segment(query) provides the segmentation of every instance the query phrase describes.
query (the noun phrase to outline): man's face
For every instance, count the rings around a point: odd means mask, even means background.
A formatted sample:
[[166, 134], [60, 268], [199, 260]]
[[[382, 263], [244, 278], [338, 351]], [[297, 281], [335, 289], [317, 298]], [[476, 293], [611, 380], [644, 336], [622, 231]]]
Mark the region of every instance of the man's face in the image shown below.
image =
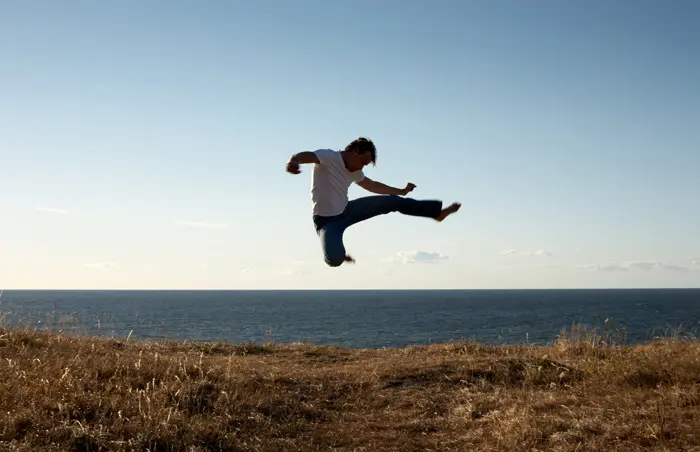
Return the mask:
[[357, 149], [354, 149], [351, 155], [352, 158], [350, 160], [348, 170], [352, 172], [360, 170], [371, 163], [371, 152], [359, 153]]

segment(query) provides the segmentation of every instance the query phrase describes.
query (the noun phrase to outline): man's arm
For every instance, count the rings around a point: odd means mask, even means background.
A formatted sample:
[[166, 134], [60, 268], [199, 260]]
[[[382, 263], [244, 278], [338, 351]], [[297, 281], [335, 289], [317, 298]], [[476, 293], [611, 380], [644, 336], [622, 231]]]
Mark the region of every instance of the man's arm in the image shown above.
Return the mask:
[[287, 162], [286, 169], [289, 172], [293, 174], [300, 174], [299, 165], [302, 164], [320, 164], [320, 161], [317, 155], [313, 152], [307, 151], [303, 151], [305, 152], [300, 152], [293, 155], [290, 158]]
[[389, 195], [400, 195], [404, 196], [413, 190], [416, 186], [412, 183], [408, 183], [405, 188], [401, 189], [393, 187], [371, 179], [367, 177], [356, 183], [363, 188], [368, 191], [376, 194]]

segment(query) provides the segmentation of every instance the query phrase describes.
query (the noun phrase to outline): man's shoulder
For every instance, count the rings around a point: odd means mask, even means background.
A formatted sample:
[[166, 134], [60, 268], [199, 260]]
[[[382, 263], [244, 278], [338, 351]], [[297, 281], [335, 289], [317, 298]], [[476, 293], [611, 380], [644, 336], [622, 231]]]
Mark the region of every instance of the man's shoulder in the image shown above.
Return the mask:
[[322, 164], [331, 162], [339, 157], [340, 152], [329, 148], [323, 148], [321, 149], [317, 149], [314, 153], [319, 159]]
[[338, 154], [341, 152], [330, 148], [320, 148], [313, 152], [317, 154], [321, 153], [327, 155], [333, 155]]

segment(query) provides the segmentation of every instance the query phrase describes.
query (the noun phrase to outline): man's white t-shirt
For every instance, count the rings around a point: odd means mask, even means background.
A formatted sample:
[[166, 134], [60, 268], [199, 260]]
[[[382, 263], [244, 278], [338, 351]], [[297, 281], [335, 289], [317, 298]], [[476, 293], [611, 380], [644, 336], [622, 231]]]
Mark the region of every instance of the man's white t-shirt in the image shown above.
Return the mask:
[[311, 195], [313, 215], [326, 216], [333, 216], [341, 214], [344, 210], [348, 202], [348, 189], [351, 183], [362, 181], [365, 177], [362, 170], [351, 172], [345, 167], [340, 151], [329, 149], [319, 149], [314, 152], [321, 163], [313, 166], [311, 189]]

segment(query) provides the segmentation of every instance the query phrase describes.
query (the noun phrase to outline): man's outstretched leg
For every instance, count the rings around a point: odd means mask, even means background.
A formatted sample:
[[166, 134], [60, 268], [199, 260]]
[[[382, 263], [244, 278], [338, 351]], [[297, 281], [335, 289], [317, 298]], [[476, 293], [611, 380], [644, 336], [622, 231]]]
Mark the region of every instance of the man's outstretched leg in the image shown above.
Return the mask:
[[419, 200], [392, 195], [377, 195], [357, 199], [350, 202], [343, 213], [337, 218], [328, 223], [317, 225], [317, 232], [320, 238], [326, 264], [332, 267], [338, 267], [345, 262], [354, 263], [354, 259], [347, 254], [343, 242], [343, 236], [345, 231], [349, 226], [376, 216], [396, 212], [411, 216], [431, 218], [440, 222], [460, 209], [461, 205], [455, 202], [446, 208], [442, 208], [442, 201], [432, 200]]
[[371, 218], [380, 215], [396, 212], [406, 215], [420, 217], [431, 218], [441, 222], [449, 215], [456, 212], [462, 206], [458, 203], [454, 203], [443, 210], [443, 205], [442, 201], [436, 200], [418, 200], [411, 198], [402, 197], [397, 195], [376, 195], [356, 199], [348, 203], [344, 216], [347, 220], [348, 226]]

